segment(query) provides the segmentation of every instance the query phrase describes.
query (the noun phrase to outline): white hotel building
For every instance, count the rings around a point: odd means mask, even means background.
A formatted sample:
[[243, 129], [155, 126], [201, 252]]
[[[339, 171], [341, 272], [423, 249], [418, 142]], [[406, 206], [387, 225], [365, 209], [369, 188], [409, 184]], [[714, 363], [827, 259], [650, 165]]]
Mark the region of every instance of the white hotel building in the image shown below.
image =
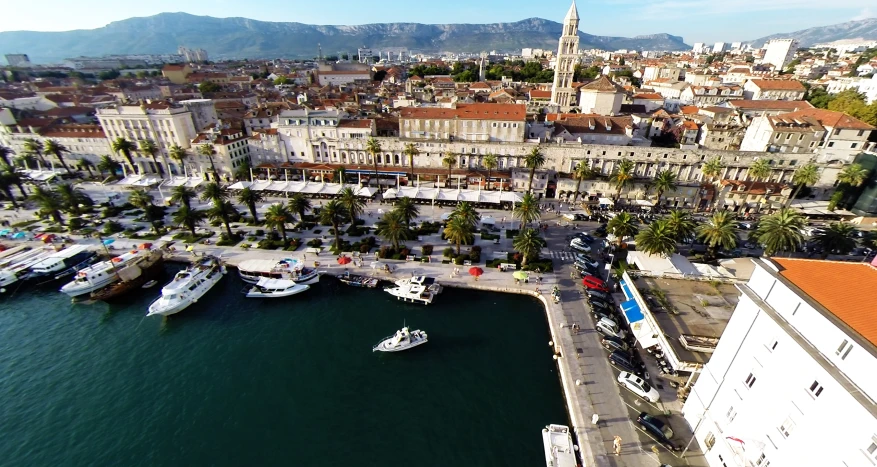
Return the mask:
[[877, 267], [868, 264], [781, 258], [755, 260], [756, 267], [748, 283], [739, 285], [742, 296], [714, 352], [695, 383], [683, 409], [683, 415], [691, 426], [710, 466], [799, 467], [871, 467], [877, 465], [877, 375], [877, 305], [873, 299], [877, 288]]

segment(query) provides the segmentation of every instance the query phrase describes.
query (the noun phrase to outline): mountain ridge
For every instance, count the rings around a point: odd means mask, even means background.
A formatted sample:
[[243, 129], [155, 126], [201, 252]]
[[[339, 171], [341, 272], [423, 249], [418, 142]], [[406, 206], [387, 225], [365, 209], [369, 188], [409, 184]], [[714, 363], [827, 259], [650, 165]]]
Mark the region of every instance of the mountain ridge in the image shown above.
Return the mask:
[[877, 18], [868, 18], [848, 21], [831, 25], [813, 27], [792, 32], [774, 34], [757, 39], [745, 42], [755, 47], [763, 47], [764, 43], [772, 39], [786, 39], [791, 38], [799, 41], [799, 47], [809, 47], [819, 43], [824, 43], [848, 39], [877, 40]]

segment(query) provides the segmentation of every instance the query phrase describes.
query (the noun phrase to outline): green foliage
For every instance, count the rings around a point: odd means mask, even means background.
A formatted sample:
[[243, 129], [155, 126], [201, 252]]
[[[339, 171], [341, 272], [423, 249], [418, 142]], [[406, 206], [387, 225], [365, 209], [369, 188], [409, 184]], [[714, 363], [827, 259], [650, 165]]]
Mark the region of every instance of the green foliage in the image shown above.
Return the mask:
[[103, 81], [106, 80], [112, 80], [120, 77], [120, 73], [118, 70], [112, 69], [114, 70], [109, 70], [101, 72], [98, 74], [98, 78]]
[[864, 122], [873, 125], [877, 125], [877, 101], [866, 106], [864, 96], [853, 89], [849, 89], [833, 95], [829, 94], [821, 87], [810, 89], [806, 98], [814, 107], [826, 109], [845, 113]]
[[198, 84], [198, 88], [199, 86], [199, 91], [203, 93], [218, 92], [222, 89], [220, 85], [216, 83], [209, 81], [204, 81]]
[[417, 76], [424, 77], [428, 75], [447, 75], [451, 74], [451, 70], [446, 67], [440, 67], [433, 65], [417, 65], [410, 68], [408, 72], [408, 76]]
[[425, 244], [421, 246], [421, 251], [422, 255], [427, 256], [431, 255], [433, 253], [433, 249], [434, 249], [433, 245], [427, 244]]
[[123, 226], [118, 222], [112, 220], [107, 222], [103, 225], [102, 232], [105, 235], [111, 235], [115, 233], [121, 232], [125, 230]]
[[554, 77], [554, 71], [550, 69], [545, 69], [540, 62], [536, 61], [525, 62], [521, 59], [500, 64], [495, 64], [490, 66], [485, 73], [487, 79], [492, 80], [500, 80], [503, 76], [510, 77], [515, 81], [520, 81], [534, 83], [543, 83], [552, 82]]

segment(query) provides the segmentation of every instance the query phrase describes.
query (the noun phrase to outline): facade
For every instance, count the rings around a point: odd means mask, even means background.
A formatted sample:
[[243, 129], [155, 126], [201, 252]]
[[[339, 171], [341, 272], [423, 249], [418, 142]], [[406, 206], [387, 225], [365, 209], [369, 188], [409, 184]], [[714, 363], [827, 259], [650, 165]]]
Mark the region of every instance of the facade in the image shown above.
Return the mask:
[[877, 268], [868, 264], [785, 258], [755, 259], [755, 270], [747, 283], [738, 285], [742, 295], [717, 347], [699, 375], [682, 410], [711, 467], [785, 467], [839, 465], [850, 467], [873, 467], [877, 462], [877, 380], [872, 375], [877, 362], [877, 325], [871, 301], [854, 299], [848, 294], [837, 292], [838, 277], [848, 291], [877, 290]]
[[526, 129], [526, 106], [522, 104], [457, 104], [450, 108], [402, 108], [400, 116], [400, 133], [403, 138], [425, 140], [496, 142], [523, 142]]
[[367, 70], [363, 71], [355, 70], [331, 71], [321, 71], [323, 70], [317, 72], [318, 82], [321, 86], [331, 85], [340, 86], [351, 84], [357, 81], [370, 81], [372, 77], [371, 73]]
[[704, 148], [718, 150], [732, 151], [740, 149], [744, 134], [744, 128], [733, 124], [712, 122], [714, 123], [708, 123], [702, 126], [698, 143]]
[[192, 120], [196, 131], [200, 132], [218, 123], [218, 118], [215, 106], [213, 100], [207, 99], [192, 99], [179, 102], [192, 113]]
[[813, 117], [802, 116], [794, 117], [787, 113], [773, 116], [764, 116], [756, 118], [749, 126], [741, 143], [740, 149], [746, 151], [782, 152], [799, 153], [814, 153], [818, 150], [819, 145], [825, 134], [825, 128]]
[[588, 143], [593, 144], [608, 144], [624, 146], [630, 144], [634, 137], [634, 125], [631, 117], [620, 116], [614, 117], [592, 114], [566, 114], [563, 119], [554, 121], [552, 140], [554, 141]]
[[188, 64], [180, 65], [167, 64], [162, 69], [162, 76], [168, 79], [171, 83], [179, 85], [186, 84], [188, 75], [192, 74], [193, 71]]
[[207, 52], [203, 49], [189, 49], [181, 45], [178, 49], [178, 53], [183, 56], [184, 60], [187, 62], [204, 62], [208, 61], [208, 56]]
[[741, 213], [753, 213], [769, 211], [784, 206], [792, 192], [792, 188], [788, 184], [782, 183], [745, 180], [721, 180], [717, 185], [718, 189], [715, 200], [715, 209]]
[[805, 101], [762, 100], [735, 100], [721, 104], [724, 106], [734, 110], [742, 116], [749, 120], [762, 115], [776, 115], [781, 113], [792, 112], [800, 110], [814, 108], [809, 102]]
[[253, 167], [266, 166], [278, 166], [283, 164], [289, 162], [290, 153], [286, 148], [286, 142], [280, 136], [276, 128], [262, 130], [256, 129], [248, 140], [251, 164]]
[[[191, 175], [196, 173], [200, 174], [205, 180], [213, 178], [211, 174], [214, 166], [220, 179], [226, 182], [232, 180], [236, 169], [242, 165], [250, 163], [250, 146], [248, 141], [249, 137], [241, 130], [235, 129], [212, 129], [198, 134], [192, 141], [192, 150], [185, 163], [187, 173]], [[205, 145], [212, 145], [217, 154], [210, 157], [201, 154], [201, 148]]]
[[27, 54], [6, 54], [5, 57], [9, 67], [28, 67], [32, 65]]
[[574, 68], [578, 60], [578, 46], [579, 42], [578, 33], [579, 18], [574, 0], [564, 19], [563, 26], [563, 31], [559, 41], [552, 91], [551, 103], [559, 107], [560, 112], [566, 112], [576, 106], [576, 93], [573, 87]]
[[793, 39], [774, 39], [767, 42], [765, 46], [765, 56], [761, 59], [761, 63], [773, 65], [776, 70], [783, 70], [793, 59], [799, 43]]
[[585, 114], [616, 115], [619, 113], [625, 94], [623, 88], [614, 83], [605, 75], [601, 75], [597, 80], [580, 87], [579, 105]]
[[679, 100], [682, 104], [700, 106], [707, 106], [714, 105], [733, 100], [738, 100], [743, 99], [743, 89], [738, 86], [706, 86], [692, 85], [681, 92]]
[[802, 100], [806, 91], [805, 87], [799, 81], [793, 80], [759, 79], [752, 79], [745, 82], [743, 86], [745, 99], [758, 100], [768, 99], [771, 100]]
[[[89, 124], [57, 124], [35, 129], [31, 127], [13, 126], [0, 127], [0, 143], [10, 148], [17, 154], [25, 154], [24, 148], [25, 140], [32, 139], [43, 142], [46, 140], [51, 139], [65, 146], [69, 152], [64, 155], [65, 162], [72, 168], [79, 160], [86, 159], [96, 165], [100, 158], [105, 155], [112, 155], [110, 144], [103, 130], [99, 125]], [[61, 166], [53, 154], [44, 154], [43, 158], [59, 167]]]

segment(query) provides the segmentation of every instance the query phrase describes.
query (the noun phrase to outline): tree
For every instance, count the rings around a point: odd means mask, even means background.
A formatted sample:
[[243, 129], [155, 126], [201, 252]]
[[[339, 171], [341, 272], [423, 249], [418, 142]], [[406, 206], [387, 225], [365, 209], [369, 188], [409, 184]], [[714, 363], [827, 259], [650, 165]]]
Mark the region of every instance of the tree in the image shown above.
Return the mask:
[[729, 249], [733, 249], [737, 245], [736, 225], [730, 213], [726, 211], [718, 211], [713, 214], [706, 223], [699, 226], [697, 235], [699, 239], [707, 244], [710, 250], [710, 255], [714, 258], [719, 247]]
[[23, 168], [28, 169], [33, 166], [35, 168], [38, 164], [37, 160], [32, 153], [25, 153], [19, 155], [15, 157], [14, 162], [19, 165]]
[[378, 158], [382, 150], [380, 143], [376, 138], [370, 137], [366, 143], [366, 152], [370, 155], [372, 159], [375, 179], [377, 187], [382, 194], [383, 192], [378, 173]]
[[476, 211], [471, 203], [463, 201], [458, 204], [451, 213], [450, 219], [457, 218], [474, 230], [475, 227], [480, 219], [480, 214]]
[[[721, 176], [725, 166], [722, 162], [720, 157], [716, 156], [705, 162], [701, 168], [701, 173], [708, 180], [710, 184], [714, 184], [717, 179]], [[712, 197], [711, 205], [717, 201], [718, 197]], [[699, 199], [697, 204], [699, 207]]]
[[22, 196], [26, 198], [28, 195], [24, 188], [23, 183], [22, 177], [17, 168], [11, 165], [3, 165], [0, 169], [0, 174], [4, 179], [7, 182], [13, 185], [17, 186]]
[[197, 193], [193, 189], [188, 187], [184, 185], [174, 187], [171, 191], [171, 202], [175, 203], [179, 203], [186, 208], [191, 209], [191, 200], [196, 197], [197, 197]]
[[190, 232], [193, 238], [196, 236], [196, 227], [202, 223], [207, 216], [206, 216], [205, 212], [193, 209], [183, 204], [172, 216], [173, 222], [177, 225], [185, 226]]
[[202, 81], [198, 86], [200, 93], [209, 93], [218, 92], [222, 89], [220, 85], [216, 83], [209, 81]]
[[820, 175], [817, 166], [813, 162], [809, 162], [797, 168], [792, 177], [792, 183], [796, 186], [794, 192], [787, 200], [784, 207], [790, 206], [792, 200], [796, 198], [801, 189], [805, 186], [815, 184], [819, 179]]
[[581, 183], [585, 180], [591, 178], [594, 174], [592, 170], [585, 161], [580, 161], [575, 165], [573, 172], [573, 176], [576, 181], [576, 189], [574, 193], [573, 204], [575, 204], [577, 200], [579, 194], [581, 190]]
[[856, 241], [853, 236], [855, 229], [853, 225], [839, 222], [834, 222], [829, 225], [827, 229], [814, 236], [813, 240], [822, 247], [822, 258], [825, 259], [829, 254], [834, 253], [842, 255], [847, 254], [856, 247]]
[[459, 217], [451, 217], [445, 227], [444, 234], [447, 239], [456, 244], [458, 256], [461, 252], [461, 244], [470, 242], [474, 240], [473, 229], [472, 225], [466, 222], [464, 218], [457, 216]]
[[754, 181], [758, 181], [769, 178], [772, 171], [771, 169], [770, 162], [764, 158], [760, 158], [750, 166], [747, 172], [748, 177]]
[[289, 83], [288, 77], [284, 76], [280, 76], [274, 80], [273, 83], [276, 86], [285, 85]]
[[49, 215], [53, 218], [54, 222], [60, 225], [64, 225], [64, 220], [61, 214], [61, 211], [64, 207], [63, 202], [57, 192], [51, 189], [41, 186], [37, 186], [31, 195], [31, 199], [38, 204], [42, 212]]
[[207, 157], [210, 163], [212, 173], [214, 182], [219, 182], [219, 177], [215, 166], [213, 157], [216, 153], [215, 147], [211, 144], [204, 144], [198, 148], [198, 153], [203, 156]]
[[340, 225], [344, 218], [344, 216], [348, 214], [342, 203], [336, 199], [332, 199], [322, 207], [320, 212], [321, 222], [332, 224], [335, 239], [334, 242], [334, 249], [339, 252], [340, 244]]
[[522, 228], [528, 224], [541, 218], [541, 212], [539, 208], [538, 201], [532, 193], [528, 192], [522, 196], [521, 202], [514, 206], [513, 213], [513, 217], [520, 220], [522, 224]]
[[227, 200], [229, 195], [227, 191], [214, 181], [207, 184], [201, 196], [202, 200], [213, 202], [213, 206], [208, 212], [208, 216], [213, 219], [219, 219], [224, 224], [229, 238], [234, 238], [230, 228], [229, 219], [236, 210], [230, 204]]
[[113, 141], [111, 146], [114, 152], [121, 152], [129, 164], [129, 165], [135, 173], [138, 173], [138, 167], [136, 167], [133, 160], [131, 156], [131, 152], [135, 150], [134, 144], [130, 141], [120, 136]]
[[138, 208], [143, 210], [145, 215], [152, 226], [154, 233], [158, 233], [158, 226], [157, 224], [158, 220], [155, 215], [153, 196], [143, 189], [135, 189], [129, 196], [128, 201], [130, 203]]
[[365, 208], [365, 202], [355, 194], [352, 188], [346, 187], [340, 191], [338, 199], [350, 218], [351, 223], [355, 225], [358, 218], [363, 212]]
[[666, 221], [675, 241], [680, 242], [693, 238], [696, 232], [697, 228], [696, 224], [692, 218], [690, 213], [678, 210], [673, 210], [668, 217], [665, 218]]
[[634, 171], [635, 165], [633, 161], [626, 159], [622, 159], [610, 177], [610, 181], [617, 189], [615, 200], [619, 201], [622, 190], [632, 184], [634, 177]]
[[676, 241], [671, 227], [666, 219], [660, 219], [649, 224], [648, 228], [639, 232], [636, 237], [636, 241], [637, 249], [653, 255], [658, 255], [666, 258], [676, 251]]
[[112, 70], [108, 70], [100, 72], [97, 76], [100, 80], [104, 81], [109, 80], [113, 80], [119, 78], [121, 75], [119, 70], [113, 69]]
[[[234, 170], [233, 175], [236, 181], [244, 180], [250, 180], [251, 176], [251, 166], [249, 160], [243, 160]], [[343, 184], [343, 178], [341, 178], [342, 182]]]
[[491, 171], [498, 167], [498, 161], [497, 156], [491, 153], [487, 153], [483, 158], [482, 163], [487, 170], [487, 178], [486, 189], [490, 191], [491, 183]]
[[80, 170], [86, 170], [91, 178], [93, 175], [92, 169], [95, 167], [95, 164], [88, 159], [84, 158], [80, 159], [76, 167]]
[[0, 190], [10, 201], [14, 209], [18, 209], [19, 206], [12, 192], [12, 187], [14, 183], [11, 176], [5, 171], [0, 173]]
[[657, 173], [651, 183], [652, 187], [656, 192], [657, 197], [655, 205], [659, 206], [661, 202], [661, 198], [664, 193], [668, 191], [673, 191], [677, 189], [677, 175], [668, 169], [669, 170], [664, 170]]
[[280, 230], [283, 240], [287, 241], [286, 230], [286, 225], [295, 221], [289, 206], [282, 202], [270, 205], [265, 214], [265, 225], [276, 230]]
[[532, 184], [536, 170], [544, 166], [546, 159], [544, 155], [540, 152], [538, 147], [534, 147], [524, 158], [524, 166], [530, 169], [528, 188], [528, 192], [532, 192]]
[[446, 181], [446, 187], [450, 189], [450, 183], [452, 171], [453, 166], [457, 164], [457, 155], [450, 150], [448, 150], [445, 154], [441, 161], [444, 166], [448, 168], [448, 173]]
[[637, 226], [637, 221], [627, 212], [620, 212], [607, 223], [607, 230], [615, 236], [619, 247], [623, 244], [623, 238], [636, 235], [639, 230]]
[[[168, 154], [170, 158], [176, 161], [180, 164], [180, 168], [183, 169], [185, 161], [189, 156], [187, 150], [175, 144], [169, 148]], [[185, 172], [185, 169], [180, 171]]]
[[154, 141], [150, 139], [144, 139], [138, 141], [139, 150], [142, 154], [150, 156], [158, 172], [162, 174], [163, 170], [161, 164], [157, 160], [156, 155], [159, 151], [158, 147]]
[[99, 161], [97, 166], [102, 178], [104, 171], [110, 175], [114, 175], [119, 168], [120, 164], [107, 155], [103, 155]]
[[417, 155], [419, 155], [419, 151], [417, 147], [414, 143], [408, 143], [405, 147], [403, 152], [405, 156], [409, 157], [411, 179], [408, 181], [410, 186], [415, 178], [414, 167], [414, 160]]
[[869, 175], [869, 170], [864, 168], [859, 163], [854, 163], [844, 168], [837, 176], [838, 182], [855, 187], [862, 185]]
[[29, 154], [36, 154], [43, 166], [48, 167], [46, 161], [43, 156], [43, 146], [41, 142], [33, 138], [26, 138], [23, 145], [24, 151]]
[[418, 206], [414, 203], [412, 199], [406, 196], [399, 199], [395, 202], [394, 211], [398, 212], [401, 217], [405, 221], [406, 228], [410, 229], [411, 221], [417, 218], [420, 214]]
[[782, 251], [796, 251], [803, 241], [803, 235], [801, 231], [805, 224], [805, 218], [798, 212], [788, 208], [782, 208], [774, 214], [766, 216], [761, 219], [755, 232], [755, 236], [760, 244], [765, 246], [765, 256], [771, 256]]
[[73, 215], [77, 216], [81, 214], [83, 210], [83, 207], [89, 207], [94, 205], [93, 201], [82, 189], [73, 187], [73, 185], [69, 183], [58, 184], [56, 188], [58, 194], [66, 211]]
[[409, 231], [405, 221], [400, 212], [394, 209], [385, 213], [377, 224], [378, 227], [376, 231], [377, 235], [392, 243], [394, 249], [398, 250], [401, 241], [408, 239]]
[[13, 153], [12, 149], [4, 146], [0, 145], [0, 161], [7, 166], [10, 166], [11, 164], [9, 156]]
[[544, 240], [540, 237], [535, 229], [530, 228], [526, 228], [521, 231], [519, 235], [514, 238], [513, 243], [513, 248], [521, 254], [522, 259], [521, 266], [526, 266], [529, 260], [537, 258], [540, 250], [545, 244]]
[[260, 192], [251, 189], [249, 187], [242, 189], [238, 194], [237, 201], [246, 206], [252, 215], [254, 224], [258, 224], [259, 222], [256, 207], [257, 203], [261, 202], [263, 198]]
[[296, 193], [289, 199], [289, 209], [298, 214], [299, 215], [299, 219], [303, 222], [305, 218], [305, 213], [312, 208], [311, 201], [301, 193]]

